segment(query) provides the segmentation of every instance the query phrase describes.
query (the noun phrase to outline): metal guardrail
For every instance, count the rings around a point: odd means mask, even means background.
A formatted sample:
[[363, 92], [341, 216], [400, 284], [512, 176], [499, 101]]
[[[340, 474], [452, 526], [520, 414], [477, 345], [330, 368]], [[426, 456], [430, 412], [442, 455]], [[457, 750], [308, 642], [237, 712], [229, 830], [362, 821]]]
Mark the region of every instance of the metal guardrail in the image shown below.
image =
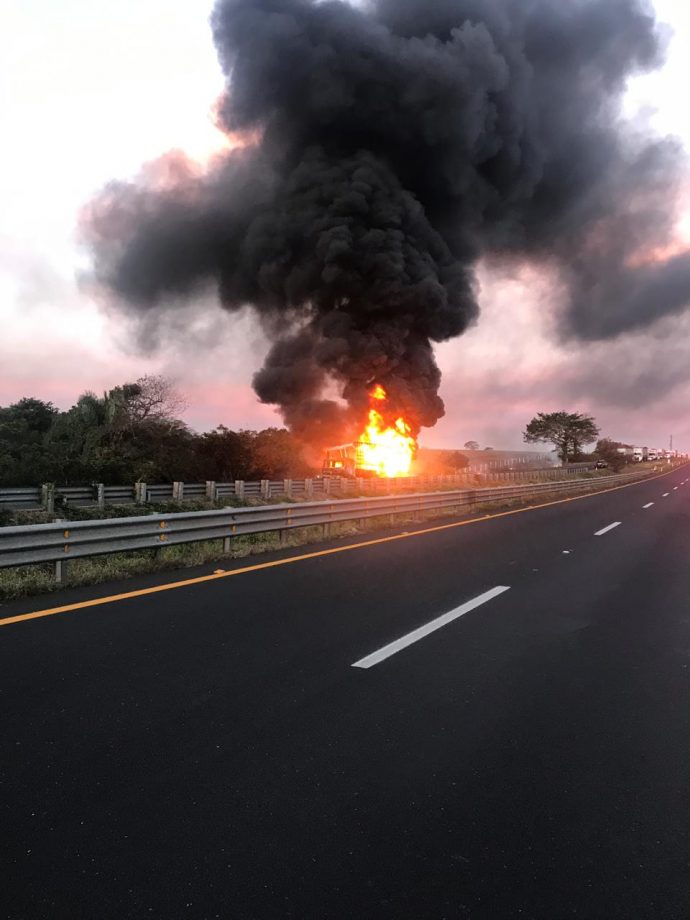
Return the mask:
[[5, 509], [16, 509], [41, 507], [41, 487], [11, 487], [0, 489], [0, 510]]
[[68, 504], [75, 507], [85, 507], [94, 504], [98, 497], [95, 495], [93, 486], [86, 486], [82, 487], [79, 486], [75, 487], [64, 487], [55, 491]]
[[57, 504], [80, 507], [138, 503], [157, 504], [198, 500], [221, 501], [230, 498], [244, 498], [305, 497], [327, 494], [344, 494], [360, 492], [376, 494], [405, 490], [412, 491], [430, 488], [468, 487], [482, 477], [510, 481], [549, 480], [593, 468], [594, 464], [574, 464], [567, 468], [529, 469], [512, 469], [507, 466], [490, 469], [484, 465], [452, 475], [387, 478], [353, 479], [339, 477], [251, 481], [189, 483], [179, 482], [158, 484], [108, 485], [96, 483], [80, 486], [0, 487], [0, 509], [42, 509], [52, 514]]
[[167, 501], [171, 501], [173, 497], [173, 484], [164, 484], [162, 485], [150, 485], [146, 487], [145, 496], [145, 500], [149, 503], [154, 503]]
[[643, 478], [646, 474], [628, 473], [594, 480], [563, 481], [540, 484], [506, 486], [494, 488], [415, 493], [376, 497], [341, 498], [333, 500], [268, 505], [244, 508], [227, 508], [209, 511], [149, 515], [116, 519], [63, 522], [0, 528], [0, 568], [49, 562], [56, 562], [56, 579], [61, 580], [63, 562], [70, 559], [218, 539], [224, 540], [224, 550], [229, 552], [232, 539], [238, 536], [321, 525], [327, 533], [330, 523], [390, 516], [415, 514], [435, 510], [468, 508], [483, 502], [521, 498], [536, 494], [552, 495], [578, 488], [617, 484]]
[[106, 485], [104, 488], [104, 504], [130, 504], [135, 502], [136, 498], [136, 491], [134, 486], [112, 486]]

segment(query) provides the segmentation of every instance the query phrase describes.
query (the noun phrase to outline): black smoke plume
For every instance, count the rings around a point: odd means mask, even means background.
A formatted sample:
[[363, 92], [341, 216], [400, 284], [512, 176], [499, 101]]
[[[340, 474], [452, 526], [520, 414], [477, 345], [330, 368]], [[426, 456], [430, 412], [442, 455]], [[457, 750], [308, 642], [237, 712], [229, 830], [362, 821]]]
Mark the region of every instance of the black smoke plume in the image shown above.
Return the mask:
[[[180, 308], [211, 282], [227, 311], [252, 305], [274, 344], [253, 383], [261, 401], [278, 405], [291, 428], [317, 443], [341, 440], [359, 426], [372, 382], [380, 382], [417, 432], [444, 414], [432, 344], [460, 335], [478, 316], [474, 267], [480, 257], [536, 261], [559, 272], [565, 299], [563, 328], [581, 338], [607, 338], [687, 306], [690, 295], [690, 255], [660, 261], [649, 254], [671, 239], [674, 201], [686, 165], [674, 142], [653, 140], [622, 120], [619, 108], [628, 77], [661, 64], [664, 41], [645, 0], [373, 0], [356, 6], [337, 0], [219, 0], [212, 17], [213, 36], [228, 85], [217, 111], [222, 129], [245, 142], [202, 173], [182, 169], [171, 181], [110, 185], [90, 208], [87, 226], [99, 280], [135, 309]], [[335, 390], [345, 401], [323, 398]]]

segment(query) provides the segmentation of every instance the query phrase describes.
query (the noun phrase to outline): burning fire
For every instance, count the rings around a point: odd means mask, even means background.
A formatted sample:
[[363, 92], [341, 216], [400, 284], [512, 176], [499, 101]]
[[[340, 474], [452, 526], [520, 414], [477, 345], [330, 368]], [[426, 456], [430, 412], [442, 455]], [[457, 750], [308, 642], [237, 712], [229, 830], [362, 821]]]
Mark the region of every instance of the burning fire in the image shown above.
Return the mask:
[[[411, 428], [402, 417], [398, 417], [392, 425], [387, 425], [380, 411], [372, 404], [368, 414], [368, 423], [357, 444], [358, 464], [360, 468], [375, 471], [377, 475], [389, 478], [408, 475], [416, 448], [415, 439], [410, 435]], [[378, 383], [369, 394], [371, 401], [381, 408], [387, 399], [386, 390]]]

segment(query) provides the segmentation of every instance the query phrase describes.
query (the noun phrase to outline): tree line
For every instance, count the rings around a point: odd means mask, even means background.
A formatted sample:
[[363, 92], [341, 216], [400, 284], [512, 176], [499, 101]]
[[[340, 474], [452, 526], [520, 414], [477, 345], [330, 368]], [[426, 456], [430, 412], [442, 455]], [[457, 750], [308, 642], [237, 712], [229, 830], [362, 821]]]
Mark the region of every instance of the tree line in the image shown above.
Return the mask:
[[[47, 482], [63, 485], [99, 482], [115, 485], [135, 482], [215, 481], [299, 478], [318, 473], [318, 458], [307, 459], [302, 446], [287, 429], [232, 430], [222, 425], [199, 435], [178, 418], [185, 407], [184, 400], [165, 376], [146, 376], [98, 395], [87, 390], [68, 411], [59, 411], [52, 403], [29, 397], [0, 409], [0, 486], [31, 485]], [[596, 440], [600, 432], [593, 417], [562, 411], [534, 416], [522, 434], [526, 443], [551, 443], [563, 463], [585, 459], [584, 446]], [[617, 451], [618, 443], [605, 438], [598, 441], [594, 455], [615, 469], [627, 462]], [[442, 459], [442, 467], [425, 472], [457, 473], [468, 466], [467, 457], [457, 450]], [[478, 450], [479, 443], [468, 440], [465, 449]]]
[[[618, 451], [624, 444], [609, 438], [599, 438], [600, 430], [593, 417], [561, 410], [557, 412], [547, 413], [538, 413], [529, 423], [523, 433], [523, 440], [528, 443], [551, 443], [562, 463], [576, 462], [586, 459], [594, 459], [606, 462], [613, 471], [620, 470], [628, 462], [626, 456]], [[597, 440], [595, 450], [587, 455], [583, 448]]]
[[65, 485], [98, 482], [116, 485], [140, 481], [221, 481], [296, 478], [313, 474], [316, 470], [304, 457], [300, 443], [285, 429], [269, 428], [260, 431], [232, 430], [224, 426], [200, 434], [193, 431], [176, 416], [184, 409], [184, 402], [170, 381], [161, 376], [144, 376], [136, 381], [118, 386], [100, 395], [86, 391], [69, 410], [62, 412], [49, 402], [34, 398], [25, 398], [0, 409], [0, 485], [30, 485], [47, 482]]

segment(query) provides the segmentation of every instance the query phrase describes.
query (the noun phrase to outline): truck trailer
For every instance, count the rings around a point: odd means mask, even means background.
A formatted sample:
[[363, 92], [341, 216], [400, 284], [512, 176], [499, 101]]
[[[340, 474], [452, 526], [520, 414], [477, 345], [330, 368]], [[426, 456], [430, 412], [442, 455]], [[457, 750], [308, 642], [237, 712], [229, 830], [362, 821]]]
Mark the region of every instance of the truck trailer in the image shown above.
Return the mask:
[[326, 448], [322, 469], [322, 475], [327, 476], [340, 476], [348, 478], [371, 478], [377, 475], [376, 470], [366, 466], [363, 456], [363, 451], [358, 441]]

